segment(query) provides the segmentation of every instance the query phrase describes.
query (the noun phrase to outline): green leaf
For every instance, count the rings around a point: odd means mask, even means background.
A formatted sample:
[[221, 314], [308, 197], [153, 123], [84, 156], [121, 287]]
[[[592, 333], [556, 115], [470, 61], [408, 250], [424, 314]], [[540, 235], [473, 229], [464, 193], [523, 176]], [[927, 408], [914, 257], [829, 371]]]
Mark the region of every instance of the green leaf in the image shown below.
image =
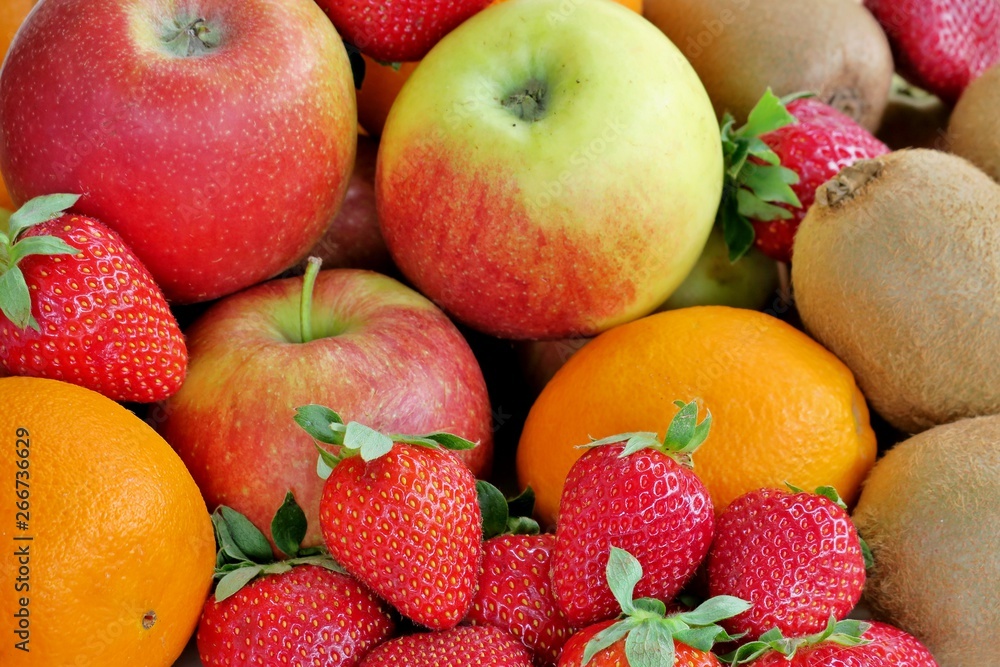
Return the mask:
[[727, 193], [723, 201], [718, 214], [719, 220], [723, 230], [723, 234], [729, 251], [729, 259], [731, 263], [735, 263], [753, 247], [755, 236], [755, 232], [750, 220], [740, 213], [735, 187], [731, 189], [727, 188]]
[[225, 523], [233, 542], [243, 554], [253, 562], [264, 564], [273, 562], [274, 558], [270, 545], [262, 532], [258, 529], [244, 516], [238, 512], [226, 506], [219, 506], [219, 511]]
[[333, 425], [344, 425], [343, 421], [338, 414], [329, 408], [319, 405], [312, 404], [297, 408], [294, 420], [301, 427], [314, 439], [325, 444], [336, 445], [343, 444], [343, 432], [339, 429], [335, 430]]
[[585, 667], [595, 655], [614, 644], [629, 633], [636, 625], [633, 619], [626, 619], [609, 626], [596, 634], [586, 645], [582, 659], [581, 667]]
[[529, 517], [509, 517], [507, 524], [507, 528], [506, 532], [513, 535], [537, 535], [541, 533], [540, 527], [537, 521]]
[[16, 239], [26, 229], [58, 217], [75, 204], [81, 196], [72, 194], [53, 194], [34, 198], [26, 203], [17, 211], [12, 214], [8, 222], [7, 232], [11, 239]]
[[859, 534], [859, 541], [864, 563], [865, 570], [869, 571], [875, 566], [875, 560], [872, 552], [868, 544]]
[[242, 563], [251, 562], [248, 556], [242, 552], [232, 537], [228, 525], [221, 512], [221, 505], [211, 516], [212, 521], [218, 547], [217, 562], [217, 568], [222, 568], [223, 565], [229, 563]]
[[342, 574], [348, 574], [345, 569], [341, 566], [328, 554], [319, 556], [301, 557], [294, 560], [294, 565], [314, 565], [322, 567], [328, 570]]
[[638, 560], [625, 550], [612, 546], [606, 568], [606, 575], [609, 586], [615, 598], [625, 614], [632, 614], [635, 610], [633, 599], [634, 588], [642, 577], [642, 567]]
[[674, 416], [667, 431], [665, 442], [667, 449], [673, 452], [691, 454], [707, 439], [711, 426], [712, 418], [710, 410], [706, 412], [706, 418], [698, 424], [698, 406], [696, 401], [685, 403], [677, 400], [674, 404], [681, 408]]
[[652, 432], [631, 432], [621, 434], [613, 435], [597, 440], [593, 440], [589, 443], [576, 446], [579, 448], [588, 448], [625, 443], [635, 437], [642, 436], [656, 438], [656, 433]]
[[39, 331], [38, 325], [31, 313], [31, 302], [30, 293], [23, 274], [19, 267], [13, 266], [0, 275], [0, 311], [16, 326], [21, 329], [29, 327]]
[[477, 480], [476, 487], [483, 525], [483, 539], [486, 540], [506, 532], [509, 518], [508, 504], [502, 492], [490, 483], [483, 480]]
[[530, 517], [533, 513], [535, 502], [535, 493], [531, 487], [527, 486], [519, 495], [508, 500], [508, 507], [510, 516], [515, 517]]
[[742, 664], [751, 662], [773, 649], [769, 643], [762, 641], [755, 641], [742, 645], [736, 650], [727, 654], [718, 656], [720, 661], [731, 664]]
[[625, 641], [625, 655], [630, 667], [662, 667], [666, 665], [674, 665], [675, 659], [673, 638], [670, 632], [661, 623], [653, 622], [646, 622], [640, 624], [629, 632]]
[[393, 440], [389, 436], [357, 422], [349, 422], [344, 437], [344, 446], [350, 449], [359, 451], [362, 458], [366, 463], [374, 460], [390, 452], [393, 446]]
[[38, 236], [21, 239], [11, 247], [9, 258], [9, 265], [15, 265], [26, 257], [36, 255], [48, 255], [75, 254], [79, 251], [58, 237], [50, 236]]
[[432, 441], [443, 448], [450, 451], [461, 451], [470, 450], [476, 447], [478, 443], [475, 443], [459, 436], [444, 432], [433, 432], [419, 437]]
[[261, 565], [252, 565], [254, 566], [243, 567], [232, 571], [227, 574], [218, 582], [215, 593], [215, 598], [217, 602], [221, 602], [236, 593], [263, 571]]
[[780, 165], [780, 158], [767, 143], [757, 137], [745, 139], [748, 157], [752, 156], [772, 166]]
[[801, 202], [790, 185], [800, 182], [797, 173], [783, 166], [765, 165], [752, 164], [747, 164], [740, 176], [740, 183], [762, 201], [774, 203], [784, 203], [799, 208], [803, 207]]
[[304, 512], [295, 500], [294, 495], [289, 491], [286, 495], [282, 504], [277, 511], [271, 523], [271, 532], [273, 540], [280, 551], [290, 557], [295, 557], [307, 532], [307, 518]]
[[711, 650], [716, 642], [718, 637], [725, 631], [720, 627], [715, 625], [706, 627], [687, 628], [674, 633], [673, 638], [680, 642], [698, 650], [707, 652]]
[[815, 493], [820, 496], [824, 497], [838, 505], [842, 509], [847, 510], [847, 506], [835, 488], [831, 486], [823, 486], [816, 488]]
[[748, 218], [761, 221], [770, 221], [780, 219], [791, 219], [792, 213], [786, 209], [763, 201], [748, 190], [741, 189], [736, 192], [739, 214]]
[[769, 87], [762, 97], [750, 112], [746, 125], [737, 132], [738, 136], [745, 137], [757, 137], [789, 125], [797, 123], [797, 119], [787, 110], [781, 99], [774, 94]]
[[638, 433], [629, 438], [618, 458], [625, 458], [639, 451], [646, 449], [661, 449], [663, 444], [659, 441], [654, 433]]
[[737, 597], [723, 595], [711, 598], [699, 605], [696, 609], [678, 614], [677, 617], [692, 626], [706, 626], [735, 616], [748, 610], [752, 604]]
[[334, 468], [339, 461], [337, 457], [317, 446], [319, 453], [317, 460], [316, 472], [319, 477], [324, 480], [328, 479], [332, 473]]
[[660, 600], [653, 598], [641, 598], [633, 601], [636, 610], [659, 616], [664, 616], [666, 613], [666, 605]]

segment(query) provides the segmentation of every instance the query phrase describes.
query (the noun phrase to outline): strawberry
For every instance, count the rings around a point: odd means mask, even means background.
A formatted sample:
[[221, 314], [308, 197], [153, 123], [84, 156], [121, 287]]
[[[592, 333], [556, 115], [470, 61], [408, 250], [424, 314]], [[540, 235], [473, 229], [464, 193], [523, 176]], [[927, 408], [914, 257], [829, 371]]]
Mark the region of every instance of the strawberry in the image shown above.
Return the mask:
[[338, 447], [336, 455], [320, 448], [326, 479], [320, 502], [320, 524], [323, 538], [332, 555], [343, 567], [413, 621], [435, 630], [452, 628], [464, 618], [473, 600], [482, 551], [482, 522], [478, 503], [475, 477], [457, 457], [441, 448], [471, 449], [475, 444], [455, 436], [439, 433], [422, 436], [385, 435], [355, 422], [345, 425], [337, 413], [321, 406], [299, 407], [295, 419], [317, 442]]
[[555, 598], [572, 625], [580, 627], [614, 617], [620, 607], [605, 581], [604, 569], [611, 547], [624, 548], [637, 557], [647, 575], [638, 584], [638, 595], [670, 601], [693, 575], [709, 549], [714, 527], [714, 511], [707, 489], [690, 468], [690, 455], [708, 435], [712, 415], [698, 425], [698, 404], [677, 402], [681, 407], [668, 428], [664, 443], [658, 441], [655, 433], [637, 433], [615, 436], [589, 444], [589, 450], [573, 464], [565, 482], [556, 529], [556, 543], [552, 558], [551, 573]]
[[530, 652], [515, 638], [505, 631], [491, 626], [460, 626], [449, 630], [408, 635], [385, 642], [369, 653], [361, 663], [362, 667], [532, 667]]
[[[484, 519], [484, 533], [483, 558], [478, 583], [478, 591], [465, 621], [477, 625], [492, 625], [507, 631], [521, 640], [533, 654], [537, 665], [555, 665], [563, 645], [572, 633], [568, 620], [558, 607], [552, 593], [550, 578], [550, 565], [556, 537], [551, 534], [538, 534], [538, 524], [518, 516], [510, 518], [507, 503], [500, 492], [486, 482], [478, 482], [480, 504]], [[529, 490], [513, 502], [525, 503], [524, 496], [529, 496], [525, 512], [530, 515], [533, 496]], [[529, 531], [517, 534], [504, 532], [512, 529]], [[501, 518], [490, 517], [491, 508]]]
[[734, 131], [732, 116], [724, 118], [723, 139], [727, 165], [726, 192], [719, 214], [730, 250], [730, 260], [735, 261], [753, 245], [776, 261], [791, 262], [795, 232], [815, 199], [815, 191], [843, 169], [861, 159], [870, 159], [889, 152], [889, 148], [847, 115], [814, 98], [792, 96], [787, 105], [768, 90], [754, 109], [746, 126]]
[[354, 667], [370, 649], [393, 635], [394, 623], [388, 609], [373, 593], [342, 571], [328, 555], [317, 549], [300, 550], [299, 545], [305, 534], [305, 515], [289, 493], [272, 524], [272, 535], [282, 550], [290, 556], [288, 560], [274, 562], [271, 547], [263, 534], [244, 517], [227, 507], [220, 507], [212, 516], [218, 543], [217, 577], [221, 577], [214, 595], [204, 606], [197, 633], [197, 643], [201, 661], [206, 667], [267, 664], [306, 667]]
[[362, 52], [374, 59], [389, 62], [419, 61], [437, 42], [458, 25], [490, 4], [490, 0], [394, 0], [390, 3], [383, 0], [317, 0], [317, 4], [325, 11], [340, 34]]
[[11, 216], [0, 238], [0, 362], [11, 374], [51, 378], [83, 386], [118, 401], [153, 402], [167, 398], [179, 389], [187, 370], [187, 351], [184, 339], [160, 289], [120, 236], [102, 223], [91, 218], [62, 213], [79, 199], [73, 195], [53, 195], [34, 199]]
[[947, 102], [954, 103], [967, 86], [993, 64], [1000, 61], [1000, 0], [865, 0], [864, 4], [882, 25], [888, 35], [899, 71], [911, 82], [937, 95]]
[[559, 660], [558, 667], [681, 667], [721, 667], [718, 659], [710, 652], [716, 641], [729, 641], [733, 639], [716, 622], [749, 608], [749, 604], [736, 598], [724, 597], [709, 599], [694, 610], [667, 615], [665, 606], [661, 601], [648, 598], [634, 600], [634, 590], [642, 575], [642, 568], [638, 561], [625, 550], [612, 549], [607, 566], [607, 581], [621, 607], [622, 614], [618, 621], [604, 621], [585, 628], [572, 636], [565, 646]]
[[777, 629], [767, 632], [759, 641], [746, 644], [723, 659], [737, 664], [752, 663], [753, 667], [939, 667], [932, 655], [916, 638], [901, 630], [883, 623], [852, 620], [836, 622], [831, 618], [824, 631], [811, 636], [785, 639]]
[[748, 634], [753, 640], [775, 627], [788, 636], [803, 636], [823, 630], [831, 616], [838, 620], [845, 618], [859, 601], [865, 581], [865, 554], [858, 533], [835, 490], [825, 486], [814, 494], [795, 489], [793, 493], [775, 489], [762, 489], [750, 492], [734, 500], [717, 520], [715, 539], [708, 557], [707, 571], [709, 595], [734, 595], [754, 604], [750, 610], [723, 623], [729, 632]]

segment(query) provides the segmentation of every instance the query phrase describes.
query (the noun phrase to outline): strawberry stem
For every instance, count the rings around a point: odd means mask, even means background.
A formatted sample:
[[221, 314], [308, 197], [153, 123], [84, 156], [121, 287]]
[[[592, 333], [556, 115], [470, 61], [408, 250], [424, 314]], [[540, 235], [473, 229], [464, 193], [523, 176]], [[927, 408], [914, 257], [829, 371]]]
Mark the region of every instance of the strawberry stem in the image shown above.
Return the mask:
[[314, 339], [311, 319], [314, 287], [322, 262], [319, 257], [308, 257], [307, 266], [304, 274], [300, 304], [300, 336], [302, 344], [310, 342]]

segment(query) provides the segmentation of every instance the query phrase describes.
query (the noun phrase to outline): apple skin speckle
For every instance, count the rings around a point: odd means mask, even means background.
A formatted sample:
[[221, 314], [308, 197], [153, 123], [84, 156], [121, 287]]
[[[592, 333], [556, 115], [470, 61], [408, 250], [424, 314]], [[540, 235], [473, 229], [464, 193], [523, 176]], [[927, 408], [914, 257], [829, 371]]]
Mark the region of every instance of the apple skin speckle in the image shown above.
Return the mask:
[[[121, 234], [173, 302], [190, 303], [218, 298], [275, 275], [298, 261], [321, 236], [342, 203], [353, 165], [356, 143], [356, 103], [350, 66], [339, 36], [319, 8], [307, 0], [192, 0], [180, 3], [164, 0], [47, 0], [30, 16], [12, 46], [0, 80], [0, 167], [16, 205], [42, 193], [65, 192], [83, 194], [76, 211], [100, 219]], [[217, 45], [186, 56], [171, 52], [164, 36], [192, 18], [201, 18]]]

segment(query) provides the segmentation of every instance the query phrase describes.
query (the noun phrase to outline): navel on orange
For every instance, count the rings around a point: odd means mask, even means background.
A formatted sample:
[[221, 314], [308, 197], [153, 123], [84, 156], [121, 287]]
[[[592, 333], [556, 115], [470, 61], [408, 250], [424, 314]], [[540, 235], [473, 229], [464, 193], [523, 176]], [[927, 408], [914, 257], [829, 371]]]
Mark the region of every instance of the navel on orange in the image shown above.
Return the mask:
[[[0, 599], [5, 641], [0, 642], [0, 665], [64, 665], [169, 667], [178, 658], [192, 634], [209, 591], [215, 563], [215, 542], [209, 514], [195, 483], [174, 451], [148, 426], [120, 405], [90, 390], [54, 380], [20, 377], [0, 378], [0, 479], [8, 490], [0, 507], [0, 578], [6, 589]], [[11, 634], [12, 622], [24, 634]], [[29, 653], [16, 647], [22, 640]]]

